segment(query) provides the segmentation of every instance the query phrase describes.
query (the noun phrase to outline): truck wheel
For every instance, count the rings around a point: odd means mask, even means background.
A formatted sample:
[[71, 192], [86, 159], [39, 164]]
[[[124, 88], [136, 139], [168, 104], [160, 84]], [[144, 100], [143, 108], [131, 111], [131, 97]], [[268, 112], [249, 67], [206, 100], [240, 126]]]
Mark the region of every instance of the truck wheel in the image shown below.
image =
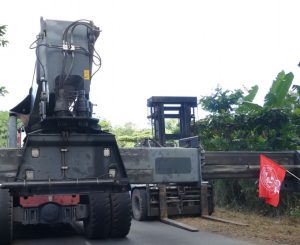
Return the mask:
[[131, 212], [132, 214], [130, 196], [128, 192], [123, 192], [125, 193], [112, 193], [111, 196], [111, 209], [112, 221], [111, 228], [110, 237], [114, 238], [118, 238], [125, 237], [129, 232], [131, 224]]
[[134, 219], [141, 221], [146, 220], [147, 218], [147, 199], [146, 190], [144, 189], [134, 189], [131, 197], [132, 203], [133, 215]]
[[109, 235], [111, 224], [111, 215], [110, 198], [108, 193], [94, 193], [89, 195], [88, 200], [89, 198], [89, 216], [88, 218], [84, 220], [84, 231], [87, 238], [92, 239], [104, 239], [108, 237]]
[[12, 216], [13, 208], [13, 203], [12, 198], [8, 190], [0, 190], [0, 239], [0, 243], [4, 245], [6, 245], [11, 244], [13, 236], [13, 214]]

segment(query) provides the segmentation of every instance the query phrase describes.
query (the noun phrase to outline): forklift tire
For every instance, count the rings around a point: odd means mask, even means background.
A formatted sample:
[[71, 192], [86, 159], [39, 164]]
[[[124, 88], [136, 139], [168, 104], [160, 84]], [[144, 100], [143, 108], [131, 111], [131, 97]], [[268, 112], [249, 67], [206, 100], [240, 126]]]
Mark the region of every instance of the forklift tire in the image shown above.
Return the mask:
[[8, 190], [0, 189], [0, 239], [0, 243], [4, 245], [8, 245], [11, 244], [13, 236], [13, 203], [12, 198]]
[[131, 196], [132, 203], [133, 215], [134, 219], [139, 220], [137, 221], [142, 221], [147, 219], [147, 197], [146, 190], [144, 189], [139, 189], [137, 188], [133, 190], [132, 197]]
[[214, 202], [214, 198], [213, 183], [210, 183], [210, 185], [208, 189], [208, 196], [207, 200], [208, 204], [208, 214], [211, 215], [212, 215], [212, 214], [214, 211], [215, 206]]
[[93, 193], [88, 196], [89, 204], [89, 214], [88, 218], [84, 220], [84, 231], [87, 238], [92, 239], [104, 239], [108, 237], [109, 235], [111, 224], [111, 215], [110, 198], [108, 193]]
[[209, 197], [208, 200], [208, 215], [212, 215], [212, 214], [214, 211], [214, 201], [212, 197]]
[[124, 192], [122, 193], [112, 193], [110, 197], [111, 201], [111, 209], [112, 221], [111, 226], [110, 237], [115, 238], [121, 238], [127, 236], [130, 230], [132, 217], [131, 216], [132, 213], [130, 197], [129, 192]]

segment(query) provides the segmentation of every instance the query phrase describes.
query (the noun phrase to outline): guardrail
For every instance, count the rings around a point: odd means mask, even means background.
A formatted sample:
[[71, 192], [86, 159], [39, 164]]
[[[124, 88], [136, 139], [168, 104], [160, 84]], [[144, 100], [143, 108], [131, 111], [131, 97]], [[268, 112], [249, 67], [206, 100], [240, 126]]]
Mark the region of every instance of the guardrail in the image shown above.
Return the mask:
[[289, 151], [267, 152], [251, 152], [231, 151], [225, 152], [211, 151], [207, 151], [204, 155], [205, 157], [202, 166], [202, 174], [204, 179], [235, 178], [257, 178], [259, 175], [259, 170], [260, 164], [259, 155], [263, 154], [275, 161], [285, 168], [294, 172], [297, 173], [300, 171], [300, 151]]

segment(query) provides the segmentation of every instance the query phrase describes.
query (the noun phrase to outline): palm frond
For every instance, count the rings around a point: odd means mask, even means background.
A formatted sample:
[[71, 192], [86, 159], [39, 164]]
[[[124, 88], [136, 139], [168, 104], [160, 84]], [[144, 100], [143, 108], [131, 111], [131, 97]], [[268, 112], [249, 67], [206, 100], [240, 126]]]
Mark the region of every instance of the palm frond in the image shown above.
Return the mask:
[[273, 108], [276, 107], [281, 107], [284, 105], [285, 99], [288, 93], [292, 83], [294, 77], [293, 73], [289, 73], [287, 74], [286, 75], [284, 71], [281, 71], [277, 76], [272, 85], [269, 91], [265, 97], [265, 101], [264, 106]]
[[242, 103], [236, 111], [239, 113], [247, 114], [253, 112], [258, 112], [262, 110], [263, 108], [263, 107], [255, 103], [247, 101], [243, 101]]
[[8, 93], [8, 92], [5, 87], [1, 86], [0, 87], [0, 96], [3, 96]]
[[248, 92], [248, 95], [244, 96], [243, 99], [244, 101], [253, 102], [253, 101], [257, 94], [259, 88], [256, 84], [255, 86], [252, 86], [250, 90], [246, 91]]

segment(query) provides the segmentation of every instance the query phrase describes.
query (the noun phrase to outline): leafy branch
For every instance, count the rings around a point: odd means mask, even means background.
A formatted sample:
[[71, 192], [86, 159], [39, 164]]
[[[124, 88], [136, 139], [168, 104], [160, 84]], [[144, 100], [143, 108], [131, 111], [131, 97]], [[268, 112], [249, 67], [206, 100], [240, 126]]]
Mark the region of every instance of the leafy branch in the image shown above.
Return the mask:
[[6, 27], [8, 26], [4, 25], [0, 25], [0, 48], [1, 46], [4, 47], [8, 44], [8, 41], [2, 37], [6, 34]]

